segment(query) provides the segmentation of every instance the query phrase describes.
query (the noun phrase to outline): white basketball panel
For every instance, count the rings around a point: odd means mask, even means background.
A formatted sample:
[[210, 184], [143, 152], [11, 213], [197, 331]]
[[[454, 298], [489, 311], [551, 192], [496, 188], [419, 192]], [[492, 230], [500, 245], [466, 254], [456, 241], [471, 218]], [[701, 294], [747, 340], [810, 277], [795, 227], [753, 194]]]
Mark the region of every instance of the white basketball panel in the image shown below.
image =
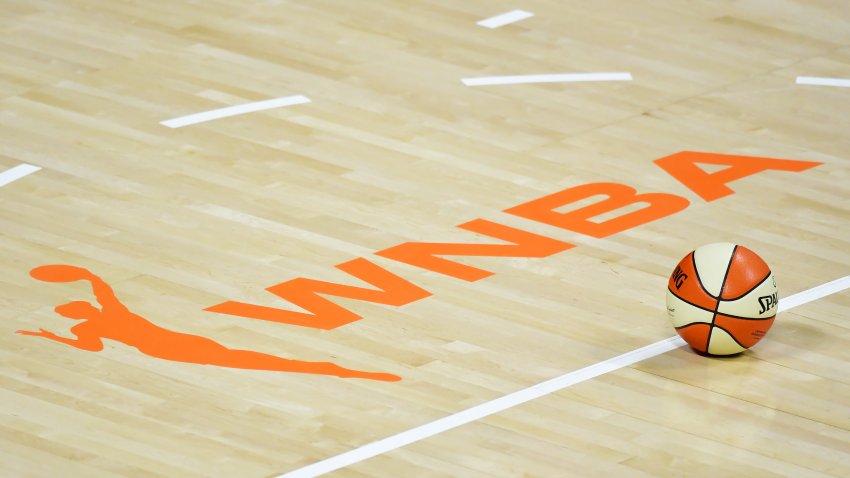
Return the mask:
[[727, 332], [715, 326], [712, 330], [707, 352], [716, 355], [730, 355], [742, 352], [747, 349], [739, 345]]
[[712, 243], [697, 248], [694, 252], [694, 260], [697, 273], [703, 286], [707, 292], [715, 297], [720, 295], [726, 274], [735, 246], [735, 244], [729, 243]]
[[667, 292], [667, 309], [668, 315], [674, 327], [680, 327], [691, 323], [698, 322], [711, 323], [713, 319], [714, 313], [694, 306], [680, 299], [668, 289]]

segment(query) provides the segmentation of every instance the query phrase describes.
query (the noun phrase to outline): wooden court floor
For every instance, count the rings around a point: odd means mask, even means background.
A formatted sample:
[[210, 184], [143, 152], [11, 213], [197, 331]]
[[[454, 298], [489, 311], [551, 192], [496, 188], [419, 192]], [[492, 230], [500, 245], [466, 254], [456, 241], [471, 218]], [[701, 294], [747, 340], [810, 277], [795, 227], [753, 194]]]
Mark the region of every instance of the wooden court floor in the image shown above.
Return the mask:
[[[834, 282], [850, 276], [850, 87], [850, 31], [850, 5], [844, 1], [664, 1], [212, 0], [208, 1], [0, 0], [0, 437], [0, 477], [316, 477], [315, 463], [333, 463], [327, 477], [645, 477], [649, 476], [850, 477], [850, 294]], [[765, 258], [778, 282], [780, 312], [767, 338], [739, 356], [712, 359], [675, 345], [594, 375], [587, 371], [676, 336], [665, 311], [666, 282], [678, 260], [697, 246], [715, 242], [743, 244]], [[555, 377], [579, 377], [570, 384], [429, 434], [417, 428], [524, 393]], [[463, 78], [612, 73], [610, 80], [475, 85]], [[215, 119], [215, 110], [279, 99], [277, 107]], [[534, 15], [493, 29], [476, 23], [516, 8]], [[834, 84], [807, 84], [799, 78], [832, 78]], [[360, 448], [386, 438], [379, 453]]]

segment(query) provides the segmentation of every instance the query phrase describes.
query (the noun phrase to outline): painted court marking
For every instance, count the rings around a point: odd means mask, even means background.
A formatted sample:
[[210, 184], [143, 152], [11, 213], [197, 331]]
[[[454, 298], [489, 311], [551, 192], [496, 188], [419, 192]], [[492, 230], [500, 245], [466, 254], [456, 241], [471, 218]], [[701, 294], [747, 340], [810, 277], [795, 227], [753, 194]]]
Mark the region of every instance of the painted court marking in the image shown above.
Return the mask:
[[535, 15], [533, 13], [517, 9], [478, 21], [477, 25], [493, 29], [529, 18]]
[[779, 302], [777, 313], [792, 309], [793, 308], [844, 290], [850, 288], [850, 276], [846, 276], [835, 280], [795, 294], [785, 298], [781, 298]]
[[177, 128], [185, 126], [213, 120], [242, 114], [266, 110], [281, 107], [307, 103], [312, 101], [305, 96], [301, 95], [291, 96], [227, 107], [194, 114], [171, 119], [160, 122], [160, 124], [173, 128]]
[[43, 168], [36, 166], [24, 163], [9, 169], [1, 173], [0, 174], [0, 187], [4, 186], [12, 182], [38, 171]]
[[[582, 382], [673, 350], [686, 344], [678, 335], [589, 366], [475, 406], [462, 411], [377, 441], [293, 471], [280, 475], [275, 478], [307, 478], [319, 476], [393, 450], [502, 411]], [[798, 306], [850, 288], [850, 275], [838, 279], [781, 299], [777, 312], [786, 311]]]
[[850, 79], [831, 78], [821, 77], [816, 77], [798, 76], [796, 79], [796, 84], [826, 86], [850, 87]]
[[509, 76], [501, 76], [470, 78], [464, 78], [460, 80], [467, 86], [499, 85], [512, 84], [546, 83], [559, 82], [581, 82], [604, 81], [631, 81], [632, 77], [630, 73], [626, 72], [616, 72], [612, 73], [572, 73], [544, 74]]

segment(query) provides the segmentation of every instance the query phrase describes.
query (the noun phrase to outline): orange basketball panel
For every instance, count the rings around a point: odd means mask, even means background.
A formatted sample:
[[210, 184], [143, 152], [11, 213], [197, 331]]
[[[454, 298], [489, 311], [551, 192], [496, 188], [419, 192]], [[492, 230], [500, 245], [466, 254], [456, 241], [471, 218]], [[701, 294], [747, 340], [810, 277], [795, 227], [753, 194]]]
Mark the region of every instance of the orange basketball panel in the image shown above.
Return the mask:
[[733, 256], [721, 294], [721, 299], [728, 300], [736, 299], [744, 295], [761, 282], [770, 273], [770, 269], [763, 259], [749, 249], [739, 245], [734, 252]]
[[711, 324], [701, 323], [695, 323], [676, 329], [677, 333], [692, 347], [699, 352], [705, 353], [711, 328]]
[[716, 314], [715, 319], [715, 325], [724, 329], [739, 343], [743, 346], [749, 348], [756, 344], [767, 332], [774, 322], [775, 316], [765, 319], [745, 319]]

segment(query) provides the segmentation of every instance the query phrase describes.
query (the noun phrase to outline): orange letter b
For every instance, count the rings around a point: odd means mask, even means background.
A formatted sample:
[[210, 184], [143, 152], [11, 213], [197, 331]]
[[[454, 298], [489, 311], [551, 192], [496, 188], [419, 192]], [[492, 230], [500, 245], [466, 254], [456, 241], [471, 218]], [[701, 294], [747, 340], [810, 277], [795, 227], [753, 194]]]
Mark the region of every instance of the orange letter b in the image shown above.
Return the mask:
[[[508, 209], [503, 212], [595, 237], [602, 238], [650, 222], [683, 210], [689, 205], [689, 201], [681, 196], [664, 193], [653, 193], [637, 194], [635, 189], [619, 183], [593, 183], [570, 188]], [[644, 207], [601, 222], [590, 221], [591, 218], [637, 203], [645, 203]], [[607, 196], [607, 198], [595, 203], [567, 212], [558, 212], [554, 209], [597, 195]]]

